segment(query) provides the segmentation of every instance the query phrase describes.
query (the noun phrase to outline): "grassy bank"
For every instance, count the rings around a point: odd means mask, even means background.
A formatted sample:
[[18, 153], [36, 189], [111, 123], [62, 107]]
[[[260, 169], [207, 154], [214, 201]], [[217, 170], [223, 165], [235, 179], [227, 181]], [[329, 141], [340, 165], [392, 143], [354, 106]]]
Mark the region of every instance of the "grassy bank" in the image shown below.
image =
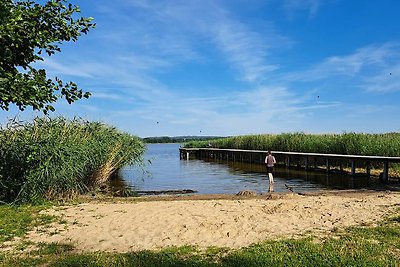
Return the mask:
[[400, 133], [371, 134], [355, 133], [331, 134], [315, 134], [293, 133], [285, 133], [274, 135], [270, 134], [260, 135], [252, 135], [231, 137], [209, 141], [195, 141], [186, 143], [185, 147], [191, 148], [194, 147], [206, 147], [210, 144], [214, 147], [220, 148], [233, 149], [258, 150], [268, 150], [298, 152], [325, 153], [357, 155], [395, 156], [400, 156]]
[[[0, 266], [138, 266], [398, 266], [400, 262], [400, 239], [400, 216], [396, 215], [385, 219], [373, 227], [353, 227], [343, 230], [339, 230], [327, 237], [322, 238], [312, 237], [307, 237], [300, 239], [290, 239], [269, 241], [236, 250], [211, 247], [207, 249], [200, 249], [196, 247], [187, 246], [178, 248], [174, 247], [158, 251], [145, 251], [126, 253], [108, 253], [104, 252], [86, 253], [77, 253], [71, 244], [30, 244], [26, 241], [17, 247], [17, 252], [0, 252]], [[59, 218], [42, 218], [39, 212], [44, 207], [25, 206], [15, 207], [2, 205], [0, 209], [1, 216], [0, 221], [5, 230], [0, 233], [0, 245], [4, 247], [4, 241], [16, 236], [21, 236], [35, 225], [46, 224]], [[15, 218], [14, 221], [6, 218]]]
[[116, 129], [97, 122], [89, 122], [75, 119], [71, 120], [60, 117], [55, 119], [45, 118], [37, 118], [31, 123], [24, 123], [12, 121], [0, 130], [0, 202], [36, 202], [45, 199], [64, 198], [86, 192], [92, 188], [105, 183], [111, 174], [126, 164], [133, 163], [140, 163], [145, 147], [139, 138], [120, 132]]

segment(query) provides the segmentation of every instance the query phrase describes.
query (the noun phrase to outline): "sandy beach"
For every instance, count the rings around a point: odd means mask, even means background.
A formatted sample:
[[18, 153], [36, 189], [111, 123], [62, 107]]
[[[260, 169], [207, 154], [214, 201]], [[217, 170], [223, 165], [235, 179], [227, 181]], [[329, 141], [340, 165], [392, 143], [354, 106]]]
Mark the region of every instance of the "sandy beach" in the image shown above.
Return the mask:
[[134, 201], [105, 201], [98, 200], [76, 205], [57, 207], [44, 212], [58, 216], [62, 219], [48, 228], [31, 231], [28, 236], [29, 240], [36, 242], [50, 242], [71, 243], [80, 251], [113, 251], [124, 252], [148, 249], [152, 250], [170, 246], [197, 245], [201, 247], [215, 246], [237, 248], [268, 239], [287, 237], [297, 237], [310, 233], [316, 235], [325, 235], [332, 231], [354, 225], [371, 225], [396, 211], [400, 202], [400, 194], [392, 192], [336, 192], [305, 195], [291, 194], [276, 194], [253, 197], [219, 196], [160, 197], [144, 198]]

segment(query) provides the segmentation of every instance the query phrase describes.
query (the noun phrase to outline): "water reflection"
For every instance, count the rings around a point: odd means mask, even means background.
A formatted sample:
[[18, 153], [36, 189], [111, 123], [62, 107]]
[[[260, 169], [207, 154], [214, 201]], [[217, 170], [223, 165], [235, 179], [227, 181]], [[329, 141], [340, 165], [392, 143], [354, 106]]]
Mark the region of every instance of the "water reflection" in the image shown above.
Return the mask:
[[[252, 190], [260, 193], [269, 191], [269, 180], [264, 165], [206, 159], [179, 160], [179, 144], [150, 144], [145, 156], [146, 160], [150, 159], [153, 163], [145, 168], [148, 173], [144, 172], [135, 167], [129, 166], [121, 170], [120, 175], [127, 185], [137, 190], [147, 191], [148, 190], [167, 190], [188, 189], [195, 190], [202, 194], [233, 194], [243, 190]], [[347, 175], [329, 174], [329, 175], [324, 172], [307, 172], [300, 170], [289, 169], [276, 167], [274, 171], [274, 192], [288, 192], [288, 187], [297, 192], [302, 192], [326, 189], [362, 188], [369, 187], [371, 182], [369, 178], [365, 177], [352, 177]]]
[[[361, 175], [353, 177], [349, 175], [331, 173], [327, 174], [324, 170], [318, 171], [307, 171], [296, 169], [290, 169], [283, 167], [274, 167], [274, 179], [276, 183], [277, 180], [284, 181], [294, 188], [303, 188], [307, 190], [319, 189], [323, 188], [330, 189], [345, 189], [368, 188], [373, 185], [371, 178]], [[229, 167], [229, 171], [232, 175], [253, 174], [257, 174], [261, 176], [266, 176], [266, 170], [264, 165], [258, 164], [252, 164], [240, 162], [233, 162], [222, 160], [204, 159], [205, 162], [224, 165]]]

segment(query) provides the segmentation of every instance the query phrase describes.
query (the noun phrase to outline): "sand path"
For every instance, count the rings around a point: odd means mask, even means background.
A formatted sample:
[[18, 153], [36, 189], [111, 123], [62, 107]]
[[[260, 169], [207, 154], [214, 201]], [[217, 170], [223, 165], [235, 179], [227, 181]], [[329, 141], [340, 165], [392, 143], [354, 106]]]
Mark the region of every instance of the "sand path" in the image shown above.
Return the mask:
[[267, 239], [279, 237], [291, 237], [309, 232], [321, 234], [329, 232], [335, 229], [353, 225], [370, 224], [380, 220], [386, 215], [395, 211], [400, 202], [400, 193], [383, 193], [370, 192], [361, 194], [335, 194], [308, 196], [303, 196], [294, 194], [282, 196], [276, 199], [267, 199], [267, 197], [260, 197], [253, 199], [180, 200], [109, 203], [95, 203], [91, 202], [73, 206], [59, 207], [45, 212], [59, 216], [68, 223], [54, 225], [45, 229], [46, 231], [32, 231], [29, 235], [29, 239], [36, 242], [61, 242], [74, 244], [78, 250], [93, 251], [116, 251], [121, 252], [148, 249], [155, 249], [171, 246], [191, 245], [228, 247], [237, 248]]

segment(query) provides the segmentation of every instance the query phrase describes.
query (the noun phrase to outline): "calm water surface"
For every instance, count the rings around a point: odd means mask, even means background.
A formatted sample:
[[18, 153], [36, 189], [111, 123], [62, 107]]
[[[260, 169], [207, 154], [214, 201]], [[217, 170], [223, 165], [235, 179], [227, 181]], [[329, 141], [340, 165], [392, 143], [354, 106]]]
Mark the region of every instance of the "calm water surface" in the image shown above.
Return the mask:
[[[151, 164], [145, 166], [144, 170], [140, 170], [136, 167], [128, 166], [121, 170], [120, 175], [127, 185], [137, 190], [149, 191], [156, 190], [176, 190], [189, 189], [197, 191], [201, 194], [233, 194], [243, 190], [253, 190], [260, 193], [268, 191], [268, 177], [264, 166], [257, 164], [236, 163], [226, 161], [186, 160], [180, 160], [179, 155], [179, 150], [180, 144], [148, 144], [145, 156], [146, 161], [150, 160]], [[322, 172], [307, 172], [295, 170], [288, 170], [284, 168], [275, 168], [274, 179], [275, 182], [274, 187], [274, 192], [289, 192], [285, 185], [292, 187], [295, 192], [302, 192], [329, 189], [361, 188], [370, 186], [370, 180], [366, 177], [358, 177], [354, 178], [346, 175], [328, 175]]]

